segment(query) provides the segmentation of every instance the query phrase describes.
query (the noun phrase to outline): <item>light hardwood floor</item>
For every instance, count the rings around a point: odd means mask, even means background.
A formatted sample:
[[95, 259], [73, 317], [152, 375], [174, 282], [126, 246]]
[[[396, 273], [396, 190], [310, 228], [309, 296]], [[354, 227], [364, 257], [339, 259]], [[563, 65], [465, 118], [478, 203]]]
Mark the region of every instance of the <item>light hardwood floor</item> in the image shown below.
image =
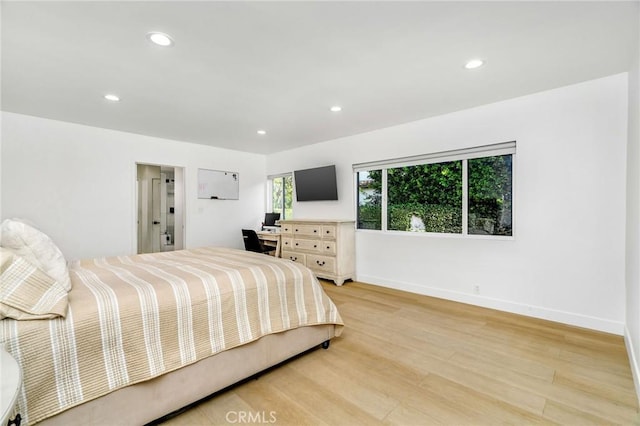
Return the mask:
[[167, 421], [165, 425], [264, 424], [291, 425], [360, 425], [393, 424], [399, 425], [554, 424], [578, 425], [607, 424], [640, 425], [638, 402], [622, 337], [462, 304], [349, 281], [342, 288], [323, 281], [323, 287], [338, 306], [346, 325], [341, 337], [333, 339], [329, 349], [310, 352], [194, 407], [180, 415]]

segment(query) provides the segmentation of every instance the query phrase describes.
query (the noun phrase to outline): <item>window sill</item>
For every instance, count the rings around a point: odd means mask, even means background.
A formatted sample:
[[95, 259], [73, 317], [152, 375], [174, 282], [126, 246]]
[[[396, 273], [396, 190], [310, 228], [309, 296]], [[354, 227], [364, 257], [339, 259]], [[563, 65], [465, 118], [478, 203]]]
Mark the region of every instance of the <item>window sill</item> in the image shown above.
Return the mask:
[[516, 240], [514, 236], [486, 235], [474, 234], [459, 234], [447, 233], [425, 232], [395, 231], [391, 230], [381, 231], [383, 230], [363, 229], [356, 229], [356, 232], [361, 233], [379, 233], [384, 235], [408, 237], [429, 238], [465, 239], [480, 240], [514, 241]]

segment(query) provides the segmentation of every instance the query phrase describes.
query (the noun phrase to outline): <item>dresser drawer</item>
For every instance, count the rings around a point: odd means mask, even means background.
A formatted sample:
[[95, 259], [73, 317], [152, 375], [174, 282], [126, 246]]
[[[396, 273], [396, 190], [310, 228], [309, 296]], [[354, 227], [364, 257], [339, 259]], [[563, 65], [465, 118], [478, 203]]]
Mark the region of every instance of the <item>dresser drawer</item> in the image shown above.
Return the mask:
[[307, 255], [306, 266], [313, 270], [320, 272], [320, 271], [333, 274], [336, 272], [336, 265], [335, 258], [331, 257], [315, 255]]
[[282, 253], [282, 257], [283, 259], [287, 259], [304, 265], [306, 260], [306, 255], [304, 254], [299, 253], [290, 251], [283, 251]]
[[293, 239], [290, 237], [286, 237], [282, 236], [281, 242], [282, 248], [281, 246], [281, 250], [288, 250], [292, 248], [293, 246]]
[[335, 255], [336, 253], [336, 242], [334, 241], [320, 241], [320, 245], [322, 253], [328, 255]]
[[299, 250], [315, 252], [322, 252], [322, 241], [318, 240], [303, 239], [295, 238], [293, 242], [292, 250]]
[[319, 237], [321, 234], [322, 226], [313, 224], [293, 224], [293, 234], [300, 236], [312, 236]]
[[322, 238], [329, 239], [335, 239], [336, 237], [336, 227], [332, 225], [324, 225], [321, 232]]
[[293, 232], [293, 225], [291, 224], [282, 224], [280, 230], [281, 234], [292, 234]]

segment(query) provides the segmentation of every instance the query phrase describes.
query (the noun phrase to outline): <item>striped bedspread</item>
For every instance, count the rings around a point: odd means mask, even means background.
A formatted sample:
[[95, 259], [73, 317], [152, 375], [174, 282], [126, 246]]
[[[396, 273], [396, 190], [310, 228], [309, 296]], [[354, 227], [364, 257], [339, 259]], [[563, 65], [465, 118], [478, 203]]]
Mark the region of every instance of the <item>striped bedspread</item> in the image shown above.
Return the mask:
[[336, 308], [308, 269], [290, 261], [259, 254], [225, 248], [203, 248], [173, 252], [84, 260], [71, 266], [72, 287], [66, 318], [25, 321], [1, 320], [0, 341], [22, 366], [24, 383], [17, 408], [26, 423], [32, 424], [74, 406], [99, 397], [117, 389], [161, 375], [211, 355], [255, 340], [265, 335], [308, 325], [337, 324], [336, 334], [340, 334], [342, 321]]

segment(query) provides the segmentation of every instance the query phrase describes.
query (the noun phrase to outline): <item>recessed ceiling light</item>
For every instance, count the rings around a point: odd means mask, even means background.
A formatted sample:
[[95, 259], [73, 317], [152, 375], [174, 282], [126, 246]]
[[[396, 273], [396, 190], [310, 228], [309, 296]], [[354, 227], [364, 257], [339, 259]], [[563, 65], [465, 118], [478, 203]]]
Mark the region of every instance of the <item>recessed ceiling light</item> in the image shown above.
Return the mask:
[[465, 64], [465, 68], [468, 69], [473, 69], [481, 67], [483, 64], [484, 66], [484, 61], [480, 59], [472, 59], [474, 60], [470, 60]]
[[167, 47], [173, 45], [173, 41], [171, 37], [168, 35], [164, 33], [158, 32], [151, 32], [147, 34], [147, 38], [152, 42], [160, 46]]
[[106, 99], [113, 102], [117, 102], [121, 100], [120, 99], [117, 95], [111, 94], [105, 94], [104, 97]]
[[259, 130], [258, 129], [257, 134], [262, 135], [266, 135], [266, 131], [264, 130]]
[[342, 107], [337, 105], [330, 107], [330, 111], [335, 112], [340, 112], [342, 109]]

